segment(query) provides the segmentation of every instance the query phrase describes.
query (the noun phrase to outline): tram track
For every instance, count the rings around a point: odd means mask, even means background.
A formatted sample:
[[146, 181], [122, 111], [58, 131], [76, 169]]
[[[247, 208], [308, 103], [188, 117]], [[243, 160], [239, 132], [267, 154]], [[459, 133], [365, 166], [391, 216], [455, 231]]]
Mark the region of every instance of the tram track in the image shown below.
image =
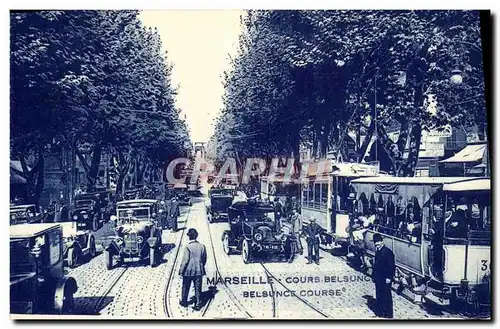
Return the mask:
[[172, 286], [172, 283], [175, 277], [175, 273], [174, 272], [179, 261], [179, 255], [182, 244], [183, 239], [186, 234], [185, 230], [191, 213], [192, 206], [190, 206], [183, 226], [181, 229], [181, 237], [180, 237], [176, 252], [175, 251], [174, 263], [171, 268], [169, 273], [168, 278], [167, 284], [165, 288], [165, 292], [163, 301], [163, 305], [165, 316], [169, 318], [173, 317], [172, 308], [170, 304], [169, 293]]
[[124, 268], [119, 268], [122, 270], [120, 274], [116, 277], [106, 290], [105, 293], [101, 295], [97, 301], [93, 311], [94, 311], [95, 314], [98, 314], [101, 310], [103, 304], [104, 304], [105, 300], [113, 289], [118, 283], [124, 275], [128, 270], [130, 268], [126, 267], [122, 267]]
[[[285, 290], [289, 292], [293, 292], [294, 291], [288, 287], [284, 284], [275, 276], [271, 272], [263, 262], [258, 263], [262, 266], [267, 277], [273, 280], [267, 280], [270, 282], [275, 282], [282, 286]], [[329, 318], [329, 316], [321, 310], [314, 306], [305, 299], [294, 293], [293, 294], [294, 298], [295, 297], [315, 312], [319, 314], [325, 318]], [[272, 283], [270, 283], [272, 294], [273, 292], [273, 317], [278, 318], [278, 312], [279, 308], [277, 306], [277, 299], [275, 295], [275, 290]]]
[[[249, 313], [229, 287], [225, 281], [222, 281], [222, 284], [225, 290], [235, 304], [238, 309], [245, 314], [249, 318], [254, 317]], [[211, 249], [214, 256], [214, 263], [217, 276], [223, 277], [217, 262], [216, 254], [213, 240], [212, 235], [212, 231], [208, 222], [205, 217], [205, 222], [208, 230]], [[211, 298], [208, 302], [206, 306], [203, 311], [202, 316], [205, 316], [214, 298]]]

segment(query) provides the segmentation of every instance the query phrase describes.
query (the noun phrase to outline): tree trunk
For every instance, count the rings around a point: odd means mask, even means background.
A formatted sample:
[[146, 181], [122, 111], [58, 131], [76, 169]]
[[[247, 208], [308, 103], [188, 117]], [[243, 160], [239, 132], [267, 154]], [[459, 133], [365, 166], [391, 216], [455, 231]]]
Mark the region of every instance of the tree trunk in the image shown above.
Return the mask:
[[358, 158], [359, 158], [358, 162], [362, 162], [363, 161], [369, 146], [375, 130], [375, 124], [373, 120], [372, 121], [367, 131], [367, 133], [363, 142], [358, 151]]
[[87, 182], [87, 192], [91, 192], [94, 191], [97, 177], [99, 171], [99, 167], [101, 159], [102, 150], [103, 148], [101, 144], [97, 144], [99, 145], [94, 146], [94, 149], [92, 153], [91, 164], [89, 165], [87, 161], [81, 152], [77, 149], [75, 149], [76, 154], [81, 162], [83, 167], [86, 174]]
[[422, 133], [421, 134], [422, 129], [421, 125], [415, 123], [412, 127], [410, 134], [410, 141], [408, 157], [405, 162], [405, 163], [400, 170], [400, 176], [413, 177], [415, 173], [416, 166], [419, 158], [419, 153], [421, 141]]

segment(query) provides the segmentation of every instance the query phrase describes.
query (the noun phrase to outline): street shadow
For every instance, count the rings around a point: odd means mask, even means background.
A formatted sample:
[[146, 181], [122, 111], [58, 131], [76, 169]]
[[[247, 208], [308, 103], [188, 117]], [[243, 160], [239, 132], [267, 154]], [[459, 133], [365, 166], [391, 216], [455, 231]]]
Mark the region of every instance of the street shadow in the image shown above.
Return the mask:
[[[216, 286], [210, 286], [207, 288], [209, 289], [202, 292], [200, 298], [201, 296], [201, 301], [200, 306], [203, 307], [208, 304], [211, 300], [215, 298], [215, 296], [218, 291]], [[190, 305], [195, 304], [196, 300], [195, 296], [193, 296], [188, 300], [188, 305]]]
[[166, 254], [173, 250], [176, 246], [174, 243], [169, 243], [162, 245], [162, 253], [165, 254]]
[[75, 315], [100, 315], [101, 310], [102, 310], [113, 301], [114, 297], [106, 297], [102, 298], [102, 297], [95, 296], [93, 297], [74, 297], [75, 308], [72, 314]]
[[376, 300], [373, 296], [369, 295], [363, 295], [362, 297], [366, 299], [367, 301], [367, 307], [376, 315], [377, 315], [376, 306]]

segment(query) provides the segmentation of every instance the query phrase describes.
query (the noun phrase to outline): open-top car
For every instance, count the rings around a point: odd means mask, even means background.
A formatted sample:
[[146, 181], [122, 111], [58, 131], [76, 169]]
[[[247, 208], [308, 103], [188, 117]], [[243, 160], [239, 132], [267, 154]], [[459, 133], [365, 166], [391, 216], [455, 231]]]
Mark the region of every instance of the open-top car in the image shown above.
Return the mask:
[[31, 204], [32, 205], [19, 205], [10, 207], [10, 225], [24, 224], [35, 223], [42, 223], [45, 217], [44, 214], [37, 213], [35, 205]]
[[78, 287], [75, 279], [65, 274], [64, 268], [63, 253], [62, 228], [59, 224], [47, 223], [15, 225], [10, 226], [10, 314], [16, 314], [37, 313], [41, 314], [58, 313], [72, 313], [74, 306], [73, 296]]
[[103, 216], [101, 216], [99, 205], [100, 203], [100, 196], [97, 194], [91, 193], [93, 194], [82, 194], [75, 197], [73, 209], [71, 215], [72, 220], [82, 223], [86, 223], [93, 231], [97, 231], [101, 227], [103, 223]]
[[241, 252], [244, 263], [250, 263], [258, 256], [263, 256], [267, 254], [271, 254], [289, 257], [290, 240], [292, 237], [289, 233], [290, 230], [283, 230], [275, 220], [275, 210], [271, 205], [252, 199], [245, 201], [239, 201], [232, 204], [228, 209], [230, 229], [225, 231], [222, 236], [223, 248], [226, 254], [230, 254], [234, 251]]
[[211, 188], [209, 191], [209, 200], [206, 206], [207, 216], [208, 221], [211, 223], [215, 221], [228, 219], [228, 208], [232, 203], [234, 199], [235, 193], [235, 189], [215, 188]]
[[117, 203], [117, 216], [112, 216], [112, 221], [116, 221], [116, 236], [103, 242], [105, 253], [107, 268], [109, 269], [113, 268], [115, 259], [121, 264], [127, 260], [138, 261], [149, 258], [150, 265], [154, 266], [161, 256], [162, 236], [161, 224], [162, 220], [161, 216], [165, 215], [163, 208], [160, 201], [152, 199], [140, 199], [123, 201]]

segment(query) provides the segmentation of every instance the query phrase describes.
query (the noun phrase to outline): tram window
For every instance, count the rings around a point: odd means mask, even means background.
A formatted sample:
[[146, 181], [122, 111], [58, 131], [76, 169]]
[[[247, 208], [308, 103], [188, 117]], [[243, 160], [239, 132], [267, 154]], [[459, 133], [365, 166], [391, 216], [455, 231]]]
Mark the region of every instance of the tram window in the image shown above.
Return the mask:
[[314, 185], [314, 208], [320, 208], [321, 196], [321, 185], [322, 184], [318, 183]]
[[469, 222], [470, 228], [471, 230], [475, 230], [482, 229], [483, 228], [481, 216], [480, 206], [477, 200], [477, 199], [471, 203], [470, 208], [470, 215]]
[[386, 216], [384, 203], [383, 199], [381, 195], [378, 196], [378, 197], [376, 213], [377, 219], [378, 224], [385, 226], [387, 226], [386, 220]]
[[385, 210], [386, 216], [386, 226], [390, 227], [391, 229], [395, 229], [394, 216], [394, 212], [395, 212], [394, 208], [394, 204], [392, 198], [392, 196], [388, 196], [388, 198], [386, 206], [386, 212]]
[[488, 231], [491, 230], [491, 211], [490, 206], [485, 206], [483, 210], [482, 221], [483, 219], [483, 228]]
[[358, 203], [358, 212], [363, 215], [368, 215], [368, 201], [365, 194], [363, 192], [360, 196]]
[[312, 208], [314, 204], [314, 182], [310, 182], [309, 185], [309, 190], [308, 201], [307, 205]]
[[370, 198], [369, 204], [369, 208], [372, 212], [373, 213], [377, 212], [376, 211], [376, 203], [374, 194], [372, 194]]
[[328, 199], [328, 185], [327, 183], [323, 183], [322, 185], [321, 183], [321, 207], [322, 209], [327, 207]]

